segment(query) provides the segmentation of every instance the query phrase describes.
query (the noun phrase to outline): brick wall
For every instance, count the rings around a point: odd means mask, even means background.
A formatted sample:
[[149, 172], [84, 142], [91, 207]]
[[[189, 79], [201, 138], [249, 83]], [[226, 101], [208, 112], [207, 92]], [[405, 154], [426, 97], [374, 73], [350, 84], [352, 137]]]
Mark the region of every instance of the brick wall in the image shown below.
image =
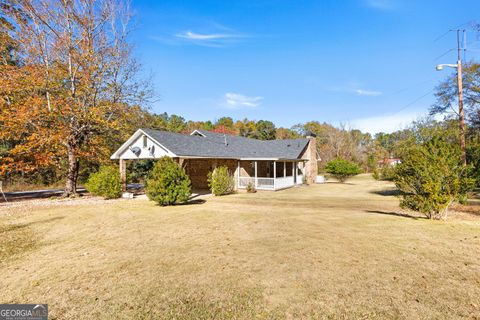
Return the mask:
[[312, 137], [308, 137], [309, 141], [307, 147], [302, 156], [302, 159], [306, 159], [305, 166], [305, 170], [304, 168], [306, 181], [309, 185], [315, 183], [316, 177], [318, 174], [317, 152], [316, 147], [316, 138]]
[[213, 171], [214, 168], [218, 166], [227, 166], [231, 174], [234, 175], [236, 171], [237, 167], [237, 161], [229, 159], [183, 159], [183, 165], [192, 182], [192, 188], [197, 189], [208, 189], [208, 184], [207, 177], [209, 172]]

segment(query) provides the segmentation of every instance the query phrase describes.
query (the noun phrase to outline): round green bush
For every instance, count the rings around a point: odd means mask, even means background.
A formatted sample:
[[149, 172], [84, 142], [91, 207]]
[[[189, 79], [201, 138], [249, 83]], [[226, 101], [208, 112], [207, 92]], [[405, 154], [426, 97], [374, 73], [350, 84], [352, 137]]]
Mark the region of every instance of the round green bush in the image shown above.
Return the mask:
[[219, 166], [212, 171], [208, 175], [208, 184], [210, 189], [214, 195], [219, 196], [229, 194], [233, 192], [234, 188], [234, 180], [233, 176], [229, 172], [227, 166]]
[[145, 187], [146, 193], [149, 199], [163, 206], [172, 205], [186, 202], [189, 200], [191, 193], [191, 182], [184, 169], [175, 162], [169, 157], [161, 157], [155, 164], [147, 178]]
[[474, 186], [474, 179], [470, 178], [471, 167], [464, 166], [461, 161], [461, 151], [457, 144], [456, 145], [445, 139], [435, 137], [422, 143], [411, 147], [402, 159], [402, 163], [398, 165], [395, 174], [394, 181], [401, 193], [400, 207], [404, 208], [414, 210], [425, 214], [427, 218], [434, 219], [441, 219], [446, 218], [449, 208], [454, 201], [458, 200], [462, 201], [466, 199], [466, 195]]
[[328, 162], [325, 168], [326, 172], [329, 173], [342, 183], [346, 181], [349, 178], [356, 175], [361, 173], [360, 167], [355, 163], [346, 160], [344, 159], [338, 158]]
[[373, 175], [372, 175], [375, 180], [389, 181], [393, 181], [395, 176], [395, 172], [396, 166], [388, 165], [384, 165], [383, 167], [377, 168], [373, 171]]
[[120, 173], [118, 169], [114, 167], [110, 166], [102, 166], [99, 171], [90, 175], [85, 185], [87, 191], [95, 195], [105, 197], [103, 198], [107, 199], [119, 198], [122, 194]]

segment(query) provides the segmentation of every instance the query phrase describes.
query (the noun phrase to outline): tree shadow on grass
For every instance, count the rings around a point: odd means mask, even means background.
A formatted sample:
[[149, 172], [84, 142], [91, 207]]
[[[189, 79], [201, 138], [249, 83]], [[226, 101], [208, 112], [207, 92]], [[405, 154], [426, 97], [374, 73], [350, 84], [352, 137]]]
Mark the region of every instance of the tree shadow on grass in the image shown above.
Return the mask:
[[206, 200], [204, 199], [190, 199], [190, 200], [184, 203], [180, 204], [181, 205], [195, 205], [202, 204], [206, 203]]
[[0, 265], [15, 256], [25, 254], [42, 246], [46, 243], [39, 243], [42, 234], [30, 226], [34, 225], [53, 222], [65, 218], [62, 216], [26, 223], [16, 224], [0, 223], [0, 244], [1, 248], [0, 253]]
[[322, 184], [332, 184], [347, 185], [356, 185], [356, 184], [349, 182], [332, 181], [331, 181], [327, 181]]
[[378, 190], [370, 191], [370, 193], [385, 196], [398, 196], [402, 194], [400, 190], [396, 189], [381, 189], [383, 190]]
[[156, 202], [155, 201], [155, 205], [164, 208], [162, 207], [175, 206], [181, 206], [198, 205], [203, 204], [207, 202], [205, 199], [193, 199], [193, 197], [188, 200], [189, 201], [177, 203], [166, 205], [162, 205]]
[[65, 218], [64, 216], [57, 216], [59, 217], [54, 217], [47, 219], [37, 221], [33, 221], [28, 223], [10, 224], [6, 224], [0, 225], [0, 232], [8, 232], [13, 231], [24, 228], [29, 227], [33, 225], [45, 223], [47, 223]]
[[369, 213], [373, 213], [377, 214], [394, 216], [413, 219], [415, 220], [422, 219], [428, 219], [425, 217], [418, 216], [407, 214], [408, 213], [395, 212], [391, 211], [391, 212], [386, 211], [374, 210], [365, 210], [365, 212]]

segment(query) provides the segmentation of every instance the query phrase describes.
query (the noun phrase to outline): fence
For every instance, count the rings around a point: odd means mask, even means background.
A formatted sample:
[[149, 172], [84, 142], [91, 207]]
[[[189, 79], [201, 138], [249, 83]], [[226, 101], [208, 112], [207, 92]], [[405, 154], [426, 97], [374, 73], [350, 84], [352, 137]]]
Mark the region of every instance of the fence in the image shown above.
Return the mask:
[[[261, 190], [276, 190], [286, 188], [295, 185], [293, 176], [288, 177], [273, 178], [261, 177], [240, 177], [238, 181], [238, 188], [246, 188], [249, 184], [254, 185], [256, 189]], [[297, 179], [297, 184], [301, 184], [303, 180], [303, 176], [299, 176]]]

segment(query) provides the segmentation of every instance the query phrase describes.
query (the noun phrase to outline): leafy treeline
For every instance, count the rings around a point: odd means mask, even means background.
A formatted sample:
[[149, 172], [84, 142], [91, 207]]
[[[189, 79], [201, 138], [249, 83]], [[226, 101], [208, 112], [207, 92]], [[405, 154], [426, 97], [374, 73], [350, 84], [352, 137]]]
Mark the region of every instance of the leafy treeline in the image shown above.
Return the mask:
[[130, 130], [142, 116], [142, 110], [139, 106], [144, 105], [151, 95], [150, 86], [139, 75], [140, 67], [132, 54], [131, 46], [128, 41], [131, 13], [127, 4], [122, 1], [112, 0], [92, 1], [88, 0], [68, 1], [29, 0], [10, 1], [0, 0], [0, 53], [2, 57], [0, 72], [0, 138], [3, 144], [0, 168], [3, 175], [37, 175], [42, 179], [48, 180], [65, 177], [65, 196], [75, 195], [80, 165], [88, 168], [90, 163], [95, 163], [110, 152], [109, 144], [114, 144], [124, 138], [121, 133]]
[[[153, 96], [149, 79], [142, 78], [142, 67], [134, 57], [129, 37], [131, 12], [123, 0], [83, 0], [71, 1], [25, 0], [14, 1], [0, 0], [0, 179], [9, 182], [21, 182], [46, 185], [61, 181], [65, 182], [65, 196], [75, 195], [77, 181], [82, 182], [101, 165], [108, 164], [110, 155], [138, 128], [150, 128], [185, 133], [197, 129], [201, 129], [265, 140], [299, 138], [310, 132], [317, 134], [317, 146], [321, 168], [330, 160], [340, 158], [357, 163], [365, 171], [373, 171], [382, 158], [392, 156], [402, 157], [413, 145], [423, 143], [424, 136], [417, 134], [422, 127], [434, 126], [450, 134], [454, 144], [458, 135], [455, 114], [449, 115], [447, 111], [456, 107], [454, 77], [450, 77], [436, 89], [438, 100], [431, 113], [445, 113], [446, 120], [439, 123], [431, 121], [414, 124], [411, 128], [389, 134], [370, 135], [361, 131], [314, 121], [296, 125], [291, 128], [277, 128], [271, 121], [246, 119], [240, 120], [224, 117], [211, 121], [189, 121], [177, 115], [154, 114], [147, 110]], [[480, 170], [480, 114], [477, 107], [480, 100], [480, 69], [478, 64], [471, 63], [465, 68], [464, 79], [468, 126], [468, 158], [478, 176]]]

